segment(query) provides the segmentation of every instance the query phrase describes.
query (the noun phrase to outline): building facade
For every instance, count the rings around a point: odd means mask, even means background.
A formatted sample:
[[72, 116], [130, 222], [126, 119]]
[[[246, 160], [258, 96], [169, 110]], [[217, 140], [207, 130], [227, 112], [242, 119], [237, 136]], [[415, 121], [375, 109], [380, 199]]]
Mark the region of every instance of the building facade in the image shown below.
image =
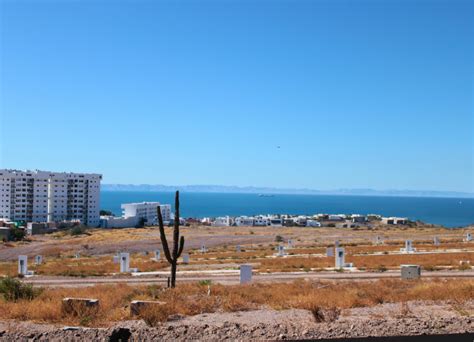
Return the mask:
[[134, 203], [122, 204], [121, 206], [123, 213], [123, 217], [127, 218], [135, 216], [139, 220], [143, 219], [147, 225], [158, 224], [157, 213], [157, 207], [160, 206], [163, 219], [164, 222], [168, 222], [172, 219], [171, 214], [171, 205], [165, 204], [160, 205], [160, 202], [142, 202], [140, 203]]
[[103, 175], [97, 174], [71, 173], [62, 173], [46, 171], [28, 171], [4, 169], [0, 169], [0, 218], [5, 218], [15, 221], [38, 222], [48, 222], [79, 221], [83, 224], [94, 227], [99, 226], [100, 184]]

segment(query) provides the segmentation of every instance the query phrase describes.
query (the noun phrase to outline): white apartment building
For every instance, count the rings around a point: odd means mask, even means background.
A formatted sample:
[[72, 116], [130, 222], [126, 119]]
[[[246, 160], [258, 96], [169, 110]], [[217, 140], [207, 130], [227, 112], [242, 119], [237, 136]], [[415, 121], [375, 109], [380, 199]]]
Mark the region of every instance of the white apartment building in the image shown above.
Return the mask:
[[5, 169], [0, 169], [0, 218], [6, 218], [13, 221], [44, 222], [79, 221], [87, 226], [99, 226], [100, 184], [103, 175], [97, 174], [71, 173], [62, 173], [36, 170], [28, 171]]
[[122, 204], [121, 206], [123, 213], [123, 217], [127, 218], [128, 217], [137, 216], [138, 220], [143, 219], [145, 220], [145, 224], [149, 225], [158, 223], [157, 212], [157, 207], [160, 206], [163, 219], [164, 222], [169, 222], [171, 219], [171, 205], [165, 204], [160, 205], [160, 202], [143, 202], [139, 203], [134, 203]]

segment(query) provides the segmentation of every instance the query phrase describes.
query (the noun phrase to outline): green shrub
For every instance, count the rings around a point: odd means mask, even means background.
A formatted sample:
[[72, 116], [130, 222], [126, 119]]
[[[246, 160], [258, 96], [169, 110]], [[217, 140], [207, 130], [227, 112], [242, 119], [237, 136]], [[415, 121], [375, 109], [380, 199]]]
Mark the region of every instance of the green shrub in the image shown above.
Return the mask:
[[12, 240], [15, 241], [20, 241], [24, 239], [26, 235], [25, 229], [15, 228], [17, 227], [10, 229], [10, 235]]
[[6, 277], [0, 281], [0, 293], [6, 301], [16, 301], [20, 299], [24, 299], [31, 300], [33, 299], [41, 293], [41, 289], [34, 289], [32, 285], [28, 284], [25, 284], [18, 280], [10, 277]]
[[70, 230], [70, 234], [73, 236], [81, 235], [86, 233], [87, 229], [86, 227], [82, 225], [79, 225], [74, 227]]

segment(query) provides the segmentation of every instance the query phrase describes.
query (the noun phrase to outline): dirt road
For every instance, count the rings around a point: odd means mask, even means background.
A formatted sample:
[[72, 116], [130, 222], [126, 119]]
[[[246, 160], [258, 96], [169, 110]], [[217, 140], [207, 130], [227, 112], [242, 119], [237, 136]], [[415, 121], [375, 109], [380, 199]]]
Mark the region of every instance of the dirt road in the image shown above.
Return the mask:
[[[123, 283], [134, 285], [165, 284], [168, 276], [168, 272], [154, 272], [154, 273], [141, 276], [138, 275], [130, 277], [91, 277], [83, 278], [38, 276], [24, 279], [24, 282], [39, 286], [58, 287], [76, 287], [91, 286], [101, 284], [112, 284]], [[383, 273], [365, 272], [345, 272], [341, 273], [331, 272], [319, 272], [315, 273], [299, 272], [291, 272], [264, 274], [255, 274], [252, 278], [252, 282], [290, 282], [298, 279], [321, 280], [373, 280], [391, 278], [400, 278], [400, 271], [388, 271]], [[215, 272], [201, 273], [179, 272], [177, 277], [179, 282], [196, 282], [206, 280], [210, 280], [215, 283], [230, 285], [239, 284], [239, 271], [221, 272], [217, 269]], [[474, 270], [467, 271], [445, 271], [425, 272], [421, 273], [423, 278], [474, 278]]]

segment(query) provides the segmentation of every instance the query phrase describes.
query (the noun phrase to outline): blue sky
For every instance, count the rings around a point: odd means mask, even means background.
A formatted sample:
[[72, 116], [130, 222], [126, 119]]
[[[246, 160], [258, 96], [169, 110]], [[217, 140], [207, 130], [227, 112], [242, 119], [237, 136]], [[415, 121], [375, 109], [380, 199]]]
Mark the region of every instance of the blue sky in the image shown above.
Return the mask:
[[1, 105], [0, 167], [95, 172], [103, 173], [105, 183], [204, 184], [271, 186], [277, 187], [407, 189], [474, 191], [474, 87], [474, 3], [468, 0], [424, 1], [301, 1], [24, 1], [0, 0], [1, 57]]

